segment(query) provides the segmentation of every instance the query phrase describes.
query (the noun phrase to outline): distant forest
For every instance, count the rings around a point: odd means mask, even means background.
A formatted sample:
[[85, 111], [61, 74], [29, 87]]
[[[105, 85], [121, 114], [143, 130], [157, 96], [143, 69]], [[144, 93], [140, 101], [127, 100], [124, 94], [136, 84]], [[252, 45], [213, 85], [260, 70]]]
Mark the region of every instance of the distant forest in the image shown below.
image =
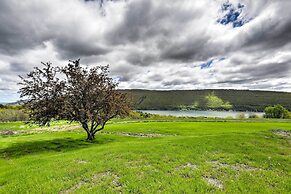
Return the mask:
[[279, 104], [290, 110], [291, 110], [291, 93], [283, 92], [262, 91], [240, 90], [171, 90], [167, 91], [147, 90], [143, 90], [136, 89], [132, 90], [120, 90], [125, 93], [126, 93], [131, 103], [133, 109], [140, 110], [186, 110], [225, 110], [248, 111], [263, 111], [265, 107], [274, 105]]

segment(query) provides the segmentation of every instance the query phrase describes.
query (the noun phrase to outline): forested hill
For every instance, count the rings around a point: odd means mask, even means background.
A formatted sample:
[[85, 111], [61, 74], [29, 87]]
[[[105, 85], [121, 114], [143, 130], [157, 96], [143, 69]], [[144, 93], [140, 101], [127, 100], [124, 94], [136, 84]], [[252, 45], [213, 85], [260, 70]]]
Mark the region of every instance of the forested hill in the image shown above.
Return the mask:
[[[280, 104], [290, 110], [291, 110], [291, 93], [283, 92], [261, 91], [239, 90], [173, 90], [167, 91], [147, 90], [143, 90], [135, 89], [133, 90], [120, 90], [123, 92], [127, 93], [128, 97], [130, 100], [134, 109], [146, 109], [167, 110], [190, 109], [197, 109], [201, 110], [214, 109], [228, 109], [246, 111], [263, 111], [265, 107], [271, 105]], [[229, 105], [231, 106], [229, 109]], [[209, 98], [211, 101], [210, 103]]]

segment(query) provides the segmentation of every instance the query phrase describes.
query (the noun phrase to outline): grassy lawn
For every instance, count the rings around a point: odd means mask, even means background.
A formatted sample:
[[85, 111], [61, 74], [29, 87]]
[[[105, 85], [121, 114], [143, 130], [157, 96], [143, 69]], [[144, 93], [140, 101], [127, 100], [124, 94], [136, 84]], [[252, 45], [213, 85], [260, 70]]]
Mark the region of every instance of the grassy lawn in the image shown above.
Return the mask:
[[[56, 124], [49, 128], [28, 127], [19, 122], [11, 123], [0, 123], [0, 150], [0, 193], [214, 193], [291, 193], [291, 144], [290, 133], [273, 133], [272, 129], [291, 130], [291, 123], [269, 122], [181, 122], [119, 122], [108, 124], [104, 132], [96, 136], [96, 141], [91, 143], [85, 141], [85, 133], [76, 126], [70, 126], [65, 123]], [[5, 131], [14, 131], [16, 134], [4, 134]]]

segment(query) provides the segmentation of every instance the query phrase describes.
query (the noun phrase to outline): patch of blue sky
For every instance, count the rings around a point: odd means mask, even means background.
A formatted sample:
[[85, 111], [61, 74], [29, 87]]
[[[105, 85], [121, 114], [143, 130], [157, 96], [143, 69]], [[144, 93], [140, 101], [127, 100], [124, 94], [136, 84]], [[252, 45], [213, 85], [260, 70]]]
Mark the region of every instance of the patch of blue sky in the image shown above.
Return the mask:
[[242, 26], [250, 21], [252, 19], [248, 19], [242, 16], [243, 11], [245, 7], [246, 6], [240, 3], [236, 6], [231, 3], [228, 1], [221, 6], [221, 10], [223, 14], [223, 16], [217, 20], [217, 22], [223, 25], [226, 25], [231, 24], [233, 28], [241, 27]]
[[220, 57], [216, 60], [221, 61], [222, 61], [226, 59], [226, 57]]
[[0, 90], [0, 104], [10, 103], [13, 102], [17, 102], [15, 101], [19, 100], [19, 95], [16, 91], [4, 90]]
[[209, 68], [214, 64], [220, 61], [222, 61], [226, 59], [225, 57], [220, 57], [218, 58], [214, 58], [209, 60], [204, 63], [200, 64], [200, 69], [205, 69]]
[[210, 67], [212, 64], [214, 60], [212, 59], [208, 61], [204, 63], [203, 62], [200, 66], [202, 70], [203, 69], [210, 68]]

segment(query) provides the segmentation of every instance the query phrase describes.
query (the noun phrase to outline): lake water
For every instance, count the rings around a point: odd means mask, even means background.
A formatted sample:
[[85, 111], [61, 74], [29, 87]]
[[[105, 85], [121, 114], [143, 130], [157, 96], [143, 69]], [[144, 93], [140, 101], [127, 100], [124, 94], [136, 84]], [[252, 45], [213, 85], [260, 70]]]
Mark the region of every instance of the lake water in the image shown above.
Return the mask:
[[205, 111], [191, 110], [180, 110], [176, 111], [168, 110], [138, 110], [138, 111], [146, 113], [162, 115], [180, 116], [197, 117], [213, 117], [222, 118], [231, 117], [235, 118], [238, 115], [242, 113], [245, 114], [246, 119], [249, 115], [254, 114], [258, 115], [259, 117], [263, 117], [263, 114], [265, 113], [259, 112], [249, 112], [231, 111], [213, 111], [209, 110]]

